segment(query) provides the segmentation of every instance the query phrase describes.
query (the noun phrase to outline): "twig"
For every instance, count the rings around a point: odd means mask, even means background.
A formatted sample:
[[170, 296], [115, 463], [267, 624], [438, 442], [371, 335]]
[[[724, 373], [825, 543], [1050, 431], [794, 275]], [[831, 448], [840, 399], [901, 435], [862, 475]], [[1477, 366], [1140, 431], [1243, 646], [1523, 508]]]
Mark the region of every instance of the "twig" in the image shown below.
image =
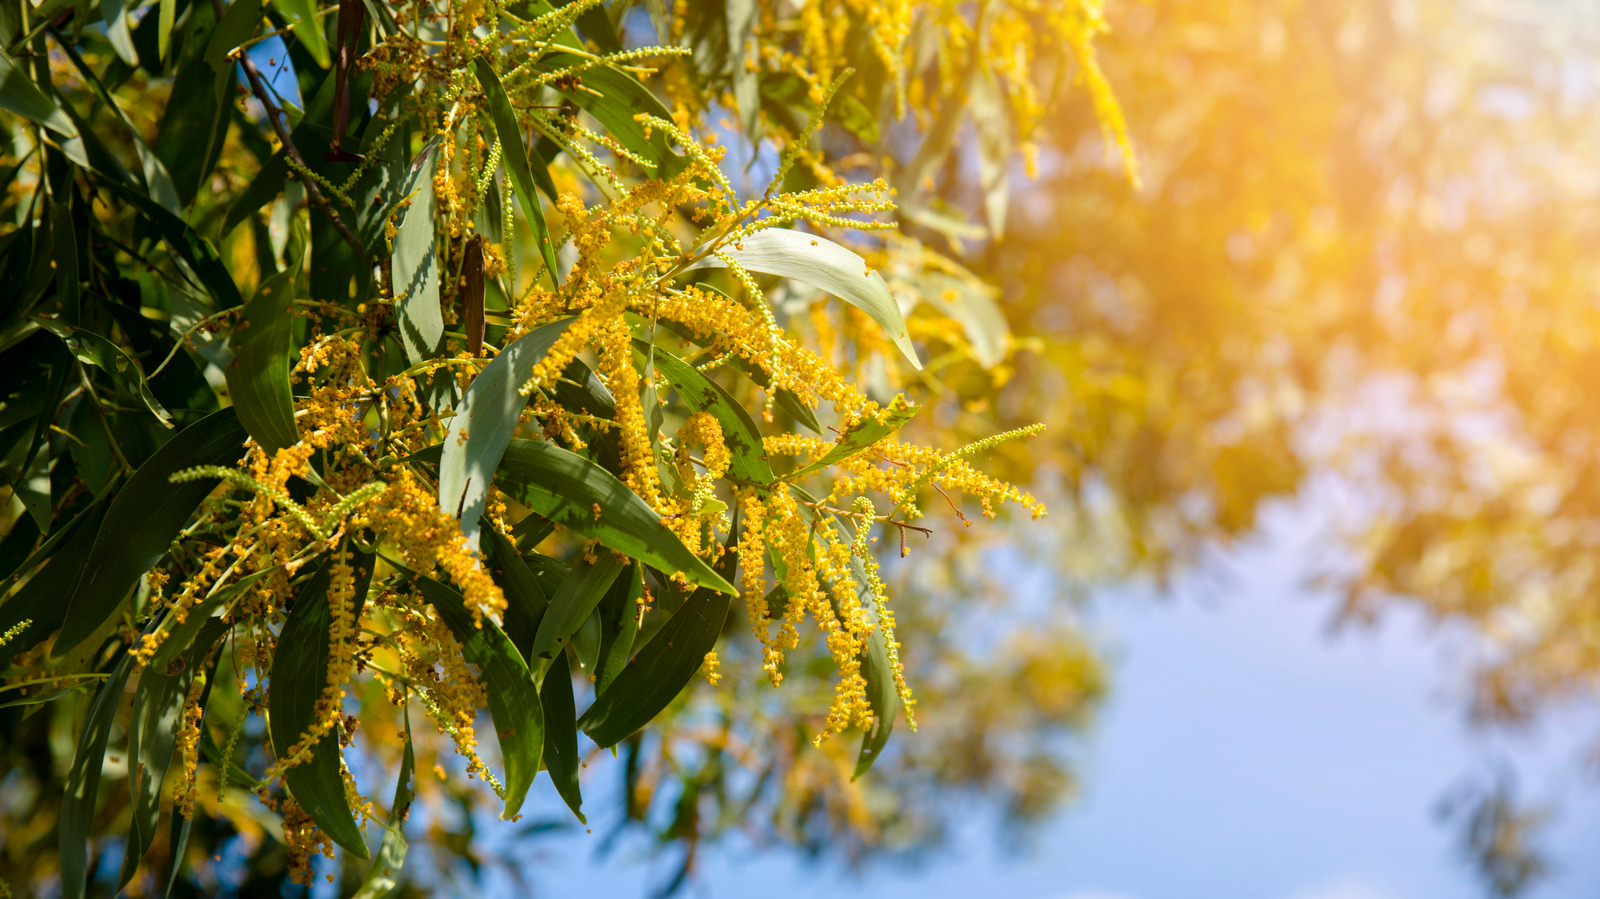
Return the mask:
[[[305, 187], [309, 200], [327, 216], [340, 236], [366, 261], [369, 257], [363, 245], [328, 202], [315, 182], [304, 173], [309, 170], [281, 118], [282, 111], [272, 99], [259, 71], [247, 52], [238, 53], [237, 59], [251, 84], [252, 92], [265, 108], [271, 125], [289, 157], [297, 164], [295, 173]], [[219, 17], [222, 13], [220, 0], [212, 0]]]

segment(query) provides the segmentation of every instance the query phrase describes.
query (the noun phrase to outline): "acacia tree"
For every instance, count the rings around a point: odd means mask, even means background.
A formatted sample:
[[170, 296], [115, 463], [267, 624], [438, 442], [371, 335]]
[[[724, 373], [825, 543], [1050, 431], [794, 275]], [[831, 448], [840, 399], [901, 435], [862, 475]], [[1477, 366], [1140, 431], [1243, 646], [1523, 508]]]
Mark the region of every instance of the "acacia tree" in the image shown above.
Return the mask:
[[[182, 0], [88, 3], [0, 4], [0, 106], [7, 110], [1, 344], [7, 375], [0, 439], [9, 491], [0, 622], [8, 766], [61, 793], [11, 804], [6, 865], [18, 886], [156, 891], [220, 876], [208, 860], [186, 869], [185, 849], [242, 841], [252, 877], [310, 882], [313, 854], [343, 848], [344, 891], [381, 896], [399, 881], [412, 799], [474, 803], [479, 780], [515, 821], [541, 770], [581, 822], [580, 741], [625, 752], [625, 819], [649, 823], [656, 785], [675, 775], [681, 790], [658, 832], [688, 845], [763, 808], [776, 831], [804, 843], [874, 835], [895, 822], [855, 783], [883, 753], [897, 721], [917, 727], [899, 634], [938, 632], [939, 616], [893, 603], [872, 544], [915, 545], [929, 499], [993, 516], [1003, 502], [1042, 516], [1036, 499], [977, 468], [980, 454], [1038, 430], [1028, 426], [951, 444], [949, 422], [980, 410], [950, 379], [998, 387], [1008, 378], [1011, 340], [991, 288], [895, 223], [961, 232], [931, 186], [972, 120], [991, 237], [1003, 233], [1009, 169], [1057, 95], [1077, 81], [1109, 134], [1121, 142], [1121, 118], [1093, 59], [1098, 4], [700, 4], [450, 0], [404, 4]], [[1076, 726], [1098, 690], [1098, 668], [1075, 641], [1032, 640], [990, 667], [934, 682], [932, 695], [999, 729], [1008, 715], [962, 687], [1014, 688], [1054, 728]], [[967, 765], [912, 777], [955, 786], [1006, 782], [1017, 815], [1047, 810], [1066, 782], [1041, 747], [1007, 748], [949, 732]], [[736, 764], [761, 774], [742, 794], [725, 775]], [[775, 704], [755, 689], [800, 682]]]

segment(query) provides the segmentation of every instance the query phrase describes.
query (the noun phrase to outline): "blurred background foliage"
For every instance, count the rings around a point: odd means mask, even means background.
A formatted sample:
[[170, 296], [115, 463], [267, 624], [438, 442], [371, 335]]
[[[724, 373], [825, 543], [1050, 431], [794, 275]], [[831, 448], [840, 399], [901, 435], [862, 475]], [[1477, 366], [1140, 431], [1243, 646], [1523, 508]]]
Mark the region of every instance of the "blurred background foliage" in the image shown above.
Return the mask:
[[[730, 678], [679, 703], [661, 729], [591, 761], [588, 777], [618, 783], [615, 808], [592, 810], [593, 827], [635, 832], [672, 850], [666, 889], [684, 885], [703, 842], [733, 835], [853, 862], [929, 849], [976, 800], [1025, 830], [1072, 797], [1071, 746], [1092, 736], [1092, 716], [1111, 684], [1077, 613], [1097, 587], [1132, 578], [1167, 579], [1214, 547], [1252, 532], [1261, 507], [1328, 473], [1355, 485], [1365, 509], [1334, 547], [1343, 621], [1371, 621], [1396, 604], [1416, 605], [1482, 633], [1468, 712], [1486, 725], [1525, 722], [1551, 701], [1590, 696], [1600, 664], [1598, 426], [1588, 401], [1600, 370], [1600, 309], [1595, 299], [1597, 20], [1586, 4], [1431, 0], [1175, 0], [920, 4], [902, 51], [912, 55], [905, 108], [866, 30], [874, 4], [812, 2], [836, 33], [819, 34], [793, 3], [761, 4], [755, 33], [826, 72], [858, 67], [819, 148], [843, 170], [886, 174], [899, 190], [901, 234], [874, 248], [899, 297], [921, 298], [910, 324], [930, 363], [922, 374], [892, 364], [893, 352], [840, 353], [836, 360], [883, 398], [903, 389], [927, 404], [914, 436], [948, 445], [1045, 420], [1048, 437], [997, 449], [986, 470], [1036, 490], [1051, 516], [982, 529], [946, 519], [906, 563], [884, 562], [897, 590], [908, 677], [920, 692], [921, 733], [898, 736], [869, 778], [850, 781], [853, 753], [837, 742], [813, 749], [793, 710], [827, 705], [826, 668], [780, 703], [753, 678]], [[86, 702], [0, 709], [0, 876], [27, 891], [48, 884], [58, 799]], [[549, 825], [524, 821], [514, 839], [485, 839], [493, 797], [458, 778], [422, 778], [405, 895], [468, 881], [488, 866], [531, 878], [515, 846]], [[180, 894], [278, 895], [287, 867], [276, 824], [237, 791], [218, 803], [213, 782], [195, 822]], [[731, 163], [763, 161], [740, 146], [739, 64], [727, 57], [728, 4], [610, 5], [607, 11], [630, 44], [665, 37], [692, 45], [707, 88], [668, 65], [655, 86], [723, 113]], [[257, 110], [240, 109], [216, 165], [177, 179], [189, 220], [213, 236], [245, 284], [267, 222], [216, 235], [266, 145]], [[1527, 834], [1539, 821], [1496, 785], [1451, 806], [1490, 891], [1514, 895], [1543, 870]], [[161, 114], [183, 81], [130, 69], [116, 88], [130, 119], [159, 155], [184, 158], [183, 138]], [[399, 763], [391, 725], [361, 728], [351, 766], [380, 783]], [[761, 58], [761, 101], [775, 127], [799, 128], [781, 55]], [[13, 449], [1, 474], [13, 484], [4, 552], [29, 525], [23, 456]], [[59, 52], [50, 51], [58, 88], [77, 108], [108, 116]], [[287, 51], [306, 97], [323, 71], [296, 44]], [[1049, 595], [1017, 595], [1022, 567], [1051, 571]], [[205, 384], [152, 383], [173, 409]], [[127, 807], [114, 788], [97, 815], [108, 831]], [[102, 65], [112, 48], [90, 28], [77, 43]], [[458, 764], [419, 739], [419, 769]], [[13, 181], [3, 219], [20, 221], [28, 195]], [[870, 348], [870, 328], [846, 314], [836, 327]], [[74, 462], [85, 481], [112, 463], [83, 454]], [[333, 888], [348, 896], [362, 879], [351, 865]], [[778, 295], [774, 303], [795, 322], [804, 302]], [[23, 402], [29, 385], [7, 382], [8, 404]]]

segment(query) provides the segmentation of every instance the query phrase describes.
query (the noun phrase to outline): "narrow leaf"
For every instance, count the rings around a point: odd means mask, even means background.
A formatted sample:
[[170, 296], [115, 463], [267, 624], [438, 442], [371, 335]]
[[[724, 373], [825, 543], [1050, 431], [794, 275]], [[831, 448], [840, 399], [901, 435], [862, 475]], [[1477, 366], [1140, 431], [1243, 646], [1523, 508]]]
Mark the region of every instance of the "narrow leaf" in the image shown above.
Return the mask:
[[329, 66], [331, 58], [329, 47], [323, 31], [320, 18], [316, 15], [318, 5], [312, 0], [272, 0], [273, 5], [289, 22], [295, 35], [313, 57], [318, 65], [325, 69]]
[[111, 504], [88, 555], [78, 559], [83, 578], [64, 605], [68, 613], [53, 651], [57, 657], [69, 652], [115, 614], [140, 576], [156, 563], [217, 482], [209, 479], [175, 484], [168, 480], [174, 472], [200, 465], [230, 465], [242, 457], [245, 434], [233, 409], [219, 410], [180, 432], [156, 451], [129, 480]]
[[679, 573], [692, 584], [731, 594], [736, 590], [689, 549], [661, 521], [657, 513], [613, 475], [584, 458], [545, 442], [514, 440], [509, 443], [495, 477], [500, 488], [536, 512], [577, 533], [668, 574]]
[[[730, 472], [738, 479], [757, 485], [771, 484], [773, 473], [767, 461], [758, 426], [748, 412], [721, 387], [692, 366], [666, 351], [655, 348], [656, 363], [663, 375], [676, 387], [679, 397], [692, 409], [705, 412], [717, 419], [722, 429], [724, 441], [731, 455]], [[635, 340], [636, 349], [647, 350], [648, 344]]]
[[643, 574], [641, 566], [636, 562], [612, 586], [597, 611], [601, 628], [599, 656], [593, 672], [596, 696], [604, 693], [624, 668], [632, 651], [640, 620], [639, 600], [643, 587]]
[[474, 61], [474, 71], [483, 91], [501, 146], [502, 157], [513, 180], [516, 195], [532, 228], [533, 238], [546, 267], [552, 286], [556, 286], [558, 274], [554, 250], [537, 192], [520, 126], [505, 90], [488, 59], [480, 57]]
[[544, 763], [559, 794], [581, 823], [586, 823], [586, 818], [581, 810], [582, 803], [579, 780], [581, 761], [577, 747], [573, 685], [566, 653], [559, 653], [546, 674], [540, 694], [545, 723]]
[[59, 865], [62, 895], [67, 899], [81, 899], [85, 895], [89, 855], [88, 843], [93, 825], [99, 783], [110, 731], [122, 702], [124, 690], [131, 666], [131, 657], [124, 653], [109, 677], [96, 693], [77, 744], [77, 749], [68, 776], [60, 814], [59, 843]]
[[604, 552], [592, 563], [582, 558], [578, 559], [551, 599], [549, 608], [542, 619], [533, 644], [533, 653], [536, 658], [548, 661], [565, 648], [566, 641], [585, 623], [623, 569], [625, 563], [614, 553]]
[[829, 466], [859, 453], [898, 430], [915, 416], [921, 407], [899, 404], [893, 404], [872, 417], [867, 418], [846, 430], [837, 441], [833, 449], [820, 459], [799, 469], [787, 476], [786, 480], [794, 480], [824, 469]]
[[[832, 294], [864, 311], [882, 326], [893, 341], [916, 368], [921, 369], [921, 363], [909, 339], [902, 313], [882, 277], [870, 268], [860, 255], [823, 237], [783, 228], [770, 228], [743, 238], [722, 252], [747, 269], [791, 279]], [[725, 263], [715, 255], [709, 255], [690, 268], [721, 267]]]
[[0, 47], [0, 107], [36, 122], [67, 138], [78, 137], [78, 129], [72, 121], [35, 83], [23, 67], [19, 66], [4, 49]]
[[497, 733], [505, 766], [505, 808], [501, 817], [509, 820], [518, 813], [539, 770], [544, 742], [544, 717], [539, 695], [527, 664], [505, 633], [488, 620], [482, 620], [477, 627], [460, 594], [446, 585], [425, 577], [418, 577], [417, 582], [424, 596], [450, 628], [466, 659], [479, 669], [486, 685], [490, 715]]
[[400, 296], [398, 314], [402, 340], [408, 360], [413, 364], [432, 358], [438, 350], [443, 336], [443, 322], [440, 307], [440, 275], [434, 224], [433, 173], [437, 158], [437, 140], [427, 144], [413, 162], [400, 194], [410, 200], [394, 241], [391, 267], [396, 295]]
[[165, 427], [172, 427], [172, 417], [151, 391], [143, 372], [135, 360], [109, 339], [86, 329], [76, 327], [55, 319], [35, 317], [40, 326], [61, 338], [70, 352], [81, 362], [103, 369], [117, 385], [131, 397], [138, 397]]
[[979, 182], [985, 198], [985, 211], [992, 239], [999, 240], [1003, 235], [1007, 209], [1009, 181], [1007, 163], [1011, 148], [1010, 129], [1006, 102], [994, 73], [985, 66], [975, 65], [967, 98], [977, 136], [979, 156]]
[[[332, 615], [327, 595], [333, 563], [325, 559], [315, 573], [300, 587], [280, 636], [270, 675], [269, 706], [269, 729], [275, 755], [283, 759], [318, 719], [317, 705], [326, 689]], [[346, 799], [338, 734], [331, 731], [323, 735], [311, 749], [309, 758], [286, 771], [284, 779], [290, 794], [332, 840], [360, 858], [368, 858], [367, 846]], [[373, 557], [355, 553], [356, 589], [352, 598], [357, 622], [373, 569]]]
[[414, 773], [415, 761], [408, 709], [405, 713], [405, 734], [403, 754], [388, 824], [366, 878], [352, 899], [382, 899], [392, 893], [399, 884], [398, 877], [408, 851], [408, 844], [403, 833], [403, 825], [409, 814], [409, 809], [414, 797], [410, 784]]
[[[578, 721], [578, 727], [603, 748], [614, 745], [649, 724], [685, 688], [703, 663], [705, 655], [713, 649], [725, 623], [731, 602], [731, 595], [700, 589], [695, 592], [639, 653], [634, 662], [625, 668], [606, 692], [601, 694]], [[731, 576], [733, 553], [729, 553], [726, 575]]]
[[504, 617], [504, 631], [526, 660], [532, 660], [531, 651], [540, 622], [548, 605], [548, 600], [536, 577], [516, 551], [509, 540], [491, 526], [483, 530], [483, 545], [485, 561], [495, 581], [501, 588], [507, 602], [507, 608]]
[[225, 371], [232, 401], [240, 421], [251, 436], [269, 454], [298, 443], [299, 435], [294, 419], [294, 407], [290, 384], [291, 358], [293, 348], [292, 307], [295, 266], [267, 278], [246, 305], [230, 342], [235, 358]]

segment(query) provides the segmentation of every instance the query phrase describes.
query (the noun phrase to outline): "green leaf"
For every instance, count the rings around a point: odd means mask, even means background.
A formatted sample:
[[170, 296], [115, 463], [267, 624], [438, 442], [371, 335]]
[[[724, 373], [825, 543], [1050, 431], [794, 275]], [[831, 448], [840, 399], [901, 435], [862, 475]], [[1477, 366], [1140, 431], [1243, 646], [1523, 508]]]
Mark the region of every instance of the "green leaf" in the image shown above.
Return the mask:
[[544, 762], [558, 793], [582, 824], [587, 822], [581, 809], [582, 803], [579, 780], [581, 761], [577, 747], [573, 685], [566, 653], [560, 653], [553, 662], [545, 677], [540, 696], [545, 723]]
[[225, 370], [230, 395], [239, 419], [249, 434], [269, 454], [296, 444], [300, 439], [294, 418], [294, 406], [290, 383], [293, 349], [293, 295], [298, 263], [267, 278], [244, 307], [230, 342], [235, 359]]
[[758, 8], [756, 0], [725, 0], [725, 9], [729, 64], [731, 68], [732, 89], [746, 138], [756, 143], [760, 137], [761, 84], [758, 71], [749, 64], [754, 61], [755, 47], [754, 29], [757, 21]]
[[418, 577], [417, 582], [425, 598], [437, 611], [461, 646], [465, 658], [479, 669], [485, 682], [490, 714], [497, 733], [506, 770], [504, 819], [510, 820], [518, 813], [539, 770], [544, 742], [544, 719], [542, 707], [533, 677], [522, 656], [503, 631], [486, 618], [477, 627], [460, 594], [446, 585], [425, 577]]
[[1003, 236], [1008, 200], [1008, 159], [1011, 148], [1010, 127], [1006, 103], [995, 75], [985, 65], [974, 66], [968, 94], [968, 104], [976, 132], [979, 155], [979, 182], [985, 198], [985, 211], [992, 239], [999, 240]]
[[359, 890], [354, 894], [353, 899], [382, 899], [392, 893], [398, 885], [398, 875], [402, 868], [409, 847], [403, 833], [403, 824], [408, 816], [414, 794], [409, 786], [414, 773], [415, 761], [408, 709], [405, 714], [405, 736], [403, 754], [388, 825], [368, 873]]
[[662, 524], [657, 513], [618, 479], [590, 461], [546, 442], [511, 440], [504, 454], [495, 478], [501, 489], [534, 511], [579, 534], [668, 574], [680, 573], [692, 584], [731, 594], [736, 590], [686, 547], [672, 531]]
[[110, 731], [116, 719], [131, 666], [131, 657], [124, 653], [107, 680], [96, 693], [89, 710], [68, 776], [60, 813], [59, 836], [59, 862], [62, 895], [67, 899], [80, 899], [85, 895], [88, 859], [88, 844], [94, 822], [98, 789]]
[[[623, 70], [607, 66], [595, 66], [581, 71], [582, 85], [558, 88], [565, 96], [591, 115], [614, 138], [629, 151], [656, 164], [653, 176], [660, 178], [671, 178], [687, 166], [686, 159], [671, 150], [667, 138], [659, 127], [651, 131], [634, 117], [643, 113], [671, 122], [672, 115], [665, 105], [638, 80]], [[553, 72], [584, 64], [586, 60], [573, 54], [558, 51], [545, 54], [534, 67], [539, 72]]]
[[77, 228], [68, 203], [57, 201], [50, 204], [50, 217], [55, 267], [56, 289], [61, 318], [66, 322], [76, 324], [81, 318], [81, 272], [78, 259]]
[[794, 480], [821, 470], [844, 459], [859, 453], [898, 430], [915, 416], [920, 407], [895, 403], [881, 411], [876, 416], [867, 418], [846, 430], [836, 442], [835, 447], [820, 459], [799, 469], [787, 476], [785, 480]]
[[141, 859], [154, 842], [160, 817], [160, 795], [172, 757], [189, 689], [197, 667], [203, 664], [212, 644], [229, 628], [219, 620], [210, 620], [188, 650], [168, 664], [146, 666], [139, 679], [130, 723], [128, 756], [132, 805], [130, 828], [118, 888], [125, 886], [137, 871]]
[[643, 574], [641, 566], [635, 562], [631, 569], [616, 580], [597, 610], [601, 629], [601, 638], [598, 659], [593, 672], [596, 695], [604, 693], [624, 668], [632, 651], [640, 620], [639, 599], [643, 589]]
[[867, 654], [860, 660], [869, 703], [874, 713], [872, 725], [864, 734], [852, 780], [859, 778], [869, 770], [887, 745], [901, 703], [886, 645], [881, 629], [875, 628], [869, 632]]
[[139, 66], [139, 57], [134, 47], [128, 19], [129, 7], [129, 0], [100, 0], [101, 16], [105, 23], [106, 35], [119, 57], [130, 66]]
[[411, 164], [401, 195], [411, 200], [394, 238], [391, 269], [396, 295], [400, 296], [398, 314], [402, 340], [408, 359], [413, 365], [432, 358], [440, 346], [444, 329], [440, 306], [440, 275], [434, 224], [433, 172], [436, 164], [438, 141], [426, 145]]
[[87, 683], [75, 686], [0, 703], [0, 709], [44, 704], [69, 695], [86, 691], [88, 687]]
[[[685, 688], [703, 663], [705, 655], [713, 649], [727, 618], [732, 596], [701, 588], [695, 592], [639, 653], [634, 662], [623, 669], [607, 691], [601, 694], [578, 721], [578, 727], [603, 748], [615, 745], [648, 724]], [[723, 576], [731, 576], [736, 554], [727, 553]]]
[[517, 391], [531, 376], [534, 365], [541, 361], [571, 320], [564, 320], [543, 325], [508, 345], [477, 375], [462, 397], [443, 444], [439, 476], [439, 506], [459, 519], [468, 547], [477, 550], [479, 520], [485, 510], [491, 480], [528, 400]]
[[317, 4], [311, 0], [272, 0], [273, 5], [289, 22], [295, 35], [313, 57], [319, 66], [325, 69], [330, 65], [330, 50], [322, 28], [321, 20], [317, 15]]
[[[909, 339], [902, 313], [882, 277], [870, 268], [860, 255], [823, 237], [783, 228], [770, 228], [745, 237], [722, 251], [746, 269], [791, 279], [832, 294], [864, 311], [882, 326], [893, 341], [916, 368], [921, 369], [921, 363]], [[722, 267], [724, 262], [715, 255], [709, 255], [689, 268]]]
[[78, 137], [79, 130], [54, 101], [50, 99], [4, 49], [0, 47], [0, 107], [36, 122], [67, 138]]
[[501, 588], [507, 602], [504, 624], [505, 633], [519, 649], [525, 660], [532, 661], [531, 651], [540, 622], [549, 603], [538, 580], [507, 538], [492, 527], [484, 527], [482, 542], [486, 564], [496, 582]]
[[130, 396], [139, 398], [164, 426], [172, 427], [172, 417], [153, 394], [139, 365], [119, 347], [108, 339], [91, 331], [50, 318], [35, 317], [35, 321], [42, 327], [63, 340], [67, 348], [79, 361], [106, 371], [118, 386]]
[[[661, 372], [675, 387], [680, 398], [692, 409], [705, 412], [716, 418], [722, 429], [724, 441], [731, 455], [730, 472], [735, 478], [756, 485], [768, 485], [775, 478], [766, 457], [758, 426], [746, 410], [720, 386], [689, 364], [660, 348], [655, 348], [656, 363]], [[646, 352], [649, 345], [635, 339], [635, 347]]]
[[159, 58], [164, 63], [168, 58], [170, 49], [171, 33], [174, 26], [177, 4], [177, 0], [159, 0], [158, 38]]
[[516, 116], [505, 90], [488, 59], [481, 57], [474, 61], [474, 70], [487, 102], [496, 133], [501, 143], [502, 158], [513, 180], [516, 195], [532, 228], [532, 236], [544, 262], [553, 288], [557, 285], [558, 272], [553, 246], [529, 165], [528, 157]]
[[[775, 110], [789, 107], [798, 111], [799, 115], [785, 115], [791, 130], [798, 132], [803, 128], [807, 119], [814, 114], [816, 107], [810, 96], [810, 84], [793, 72], [765, 72], [760, 75], [760, 92], [769, 109]], [[826, 113], [826, 118], [836, 122], [868, 144], [876, 143], [881, 135], [877, 116], [855, 96], [842, 92], [836, 95], [832, 104]]]
[[31, 622], [23, 632], [0, 647], [0, 665], [7, 664], [14, 655], [37, 646], [62, 626], [66, 619], [69, 603], [61, 601], [62, 596], [72, 596], [84, 574], [84, 563], [88, 558], [110, 504], [103, 500], [93, 504], [64, 527], [58, 527], [50, 539], [19, 567], [19, 573], [29, 572], [48, 557], [48, 561], [0, 607], [0, 634], [25, 621]]
[[943, 314], [961, 324], [975, 361], [988, 370], [1005, 360], [1011, 339], [1008, 323], [996, 300], [999, 291], [977, 281], [975, 277], [958, 277], [940, 272], [921, 276], [923, 298]]
[[157, 562], [217, 482], [209, 479], [173, 484], [168, 479], [177, 471], [201, 465], [231, 465], [243, 456], [244, 431], [232, 409], [223, 409], [186, 428], [162, 446], [134, 473], [112, 502], [88, 556], [79, 561], [83, 566], [82, 579], [66, 604], [69, 613], [53, 650], [55, 657], [67, 654], [115, 614], [140, 576]]
[[549, 608], [542, 619], [533, 644], [533, 656], [548, 661], [563, 650], [565, 642], [587, 621], [626, 564], [613, 552], [600, 552], [592, 563], [581, 557], [577, 560], [550, 600]]
[[[327, 597], [333, 563], [325, 558], [310, 578], [300, 587], [280, 635], [272, 665], [268, 698], [270, 735], [276, 756], [283, 759], [317, 719], [316, 706], [326, 688], [332, 614]], [[369, 852], [346, 799], [338, 734], [331, 731], [323, 735], [314, 746], [308, 759], [285, 772], [284, 780], [291, 795], [324, 833], [346, 850], [364, 859]], [[356, 571], [355, 616], [358, 622], [373, 569], [373, 557], [355, 552], [352, 564]]]

